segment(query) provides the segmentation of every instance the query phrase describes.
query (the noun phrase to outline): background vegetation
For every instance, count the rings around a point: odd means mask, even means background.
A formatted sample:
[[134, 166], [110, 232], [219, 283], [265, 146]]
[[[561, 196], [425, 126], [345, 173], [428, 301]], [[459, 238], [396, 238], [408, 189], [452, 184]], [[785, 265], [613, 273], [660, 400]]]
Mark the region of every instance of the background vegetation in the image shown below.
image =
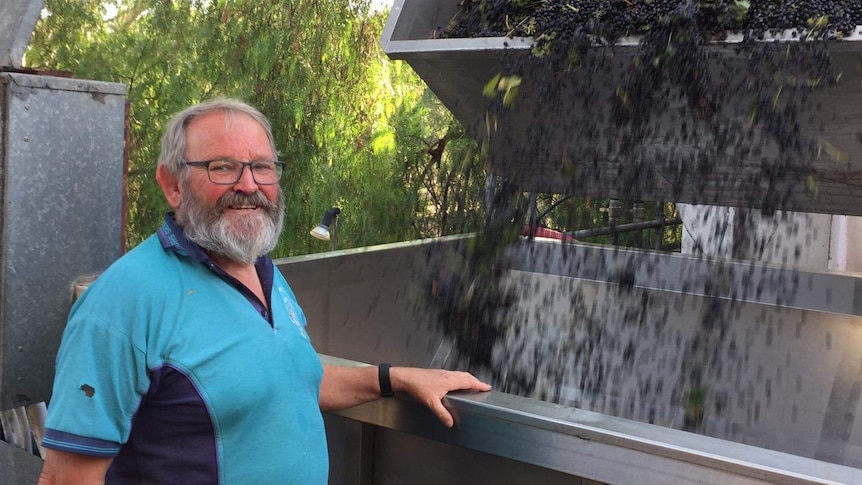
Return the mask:
[[[47, 0], [24, 61], [30, 68], [69, 71], [74, 77], [125, 83], [129, 91], [127, 247], [132, 247], [153, 232], [167, 207], [153, 177], [163, 125], [172, 114], [188, 105], [215, 96], [238, 97], [261, 109], [272, 120], [280, 158], [289, 163], [282, 183], [286, 200], [286, 229], [273, 255], [279, 257], [329, 250], [329, 246], [309, 237], [308, 232], [331, 205], [341, 207], [339, 248], [345, 248], [476, 231], [484, 220], [485, 173], [478, 148], [407, 64], [389, 61], [378, 44], [387, 13], [371, 11], [368, 0], [344, 1], [327, 0]], [[573, 229], [602, 224], [601, 200], [571, 199], [540, 222], [552, 227]], [[561, 198], [547, 195], [539, 198], [540, 212]]]

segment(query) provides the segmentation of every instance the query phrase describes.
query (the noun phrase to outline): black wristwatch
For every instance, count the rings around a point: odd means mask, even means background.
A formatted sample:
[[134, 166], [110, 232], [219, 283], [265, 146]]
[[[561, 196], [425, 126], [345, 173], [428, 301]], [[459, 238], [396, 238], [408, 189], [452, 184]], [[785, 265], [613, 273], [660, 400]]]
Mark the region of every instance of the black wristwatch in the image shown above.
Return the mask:
[[395, 395], [392, 389], [390, 377], [390, 369], [391, 365], [388, 363], [383, 363], [378, 366], [379, 389], [380, 388], [381, 397], [391, 397]]

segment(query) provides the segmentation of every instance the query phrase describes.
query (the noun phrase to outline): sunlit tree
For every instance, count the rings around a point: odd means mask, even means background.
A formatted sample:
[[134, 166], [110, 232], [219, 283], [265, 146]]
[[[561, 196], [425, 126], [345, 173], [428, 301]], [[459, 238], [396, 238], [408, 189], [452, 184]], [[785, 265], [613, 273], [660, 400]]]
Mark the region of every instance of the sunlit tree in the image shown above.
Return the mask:
[[289, 163], [283, 182], [287, 207], [286, 230], [274, 255], [281, 256], [328, 250], [306, 234], [329, 206], [341, 206], [339, 246], [352, 247], [477, 230], [482, 219], [481, 208], [483, 171], [475, 145], [407, 65], [387, 60], [378, 43], [386, 13], [371, 13], [367, 1], [343, 2], [320, 0], [290, 1], [47, 0], [25, 60], [30, 67], [69, 71], [76, 77], [126, 83], [130, 111], [128, 201], [128, 246], [135, 245], [154, 231], [166, 206], [152, 175], [157, 162], [160, 132], [168, 118], [186, 105], [216, 96], [238, 97], [260, 108], [272, 121], [280, 157]]

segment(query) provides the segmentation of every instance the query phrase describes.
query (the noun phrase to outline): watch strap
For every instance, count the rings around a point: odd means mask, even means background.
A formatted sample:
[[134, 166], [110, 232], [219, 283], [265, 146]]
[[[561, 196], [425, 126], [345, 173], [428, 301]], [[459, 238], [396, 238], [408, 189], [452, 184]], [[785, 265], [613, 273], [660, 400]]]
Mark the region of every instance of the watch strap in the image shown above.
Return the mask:
[[378, 366], [378, 374], [380, 393], [381, 397], [391, 397], [395, 395], [392, 389], [390, 377], [390, 370], [391, 364], [387, 363], [383, 363]]

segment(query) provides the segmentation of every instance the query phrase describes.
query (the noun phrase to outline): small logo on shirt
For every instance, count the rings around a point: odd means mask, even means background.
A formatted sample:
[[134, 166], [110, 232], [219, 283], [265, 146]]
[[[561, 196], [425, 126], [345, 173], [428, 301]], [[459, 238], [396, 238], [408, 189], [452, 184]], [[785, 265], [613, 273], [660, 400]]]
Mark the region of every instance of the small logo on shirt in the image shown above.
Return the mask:
[[307, 340], [309, 340], [309, 338], [302, 323], [299, 318], [296, 309], [296, 304], [294, 300], [287, 295], [283, 288], [278, 287], [284, 306], [286, 309], [290, 320], [297, 328], [302, 336]]

